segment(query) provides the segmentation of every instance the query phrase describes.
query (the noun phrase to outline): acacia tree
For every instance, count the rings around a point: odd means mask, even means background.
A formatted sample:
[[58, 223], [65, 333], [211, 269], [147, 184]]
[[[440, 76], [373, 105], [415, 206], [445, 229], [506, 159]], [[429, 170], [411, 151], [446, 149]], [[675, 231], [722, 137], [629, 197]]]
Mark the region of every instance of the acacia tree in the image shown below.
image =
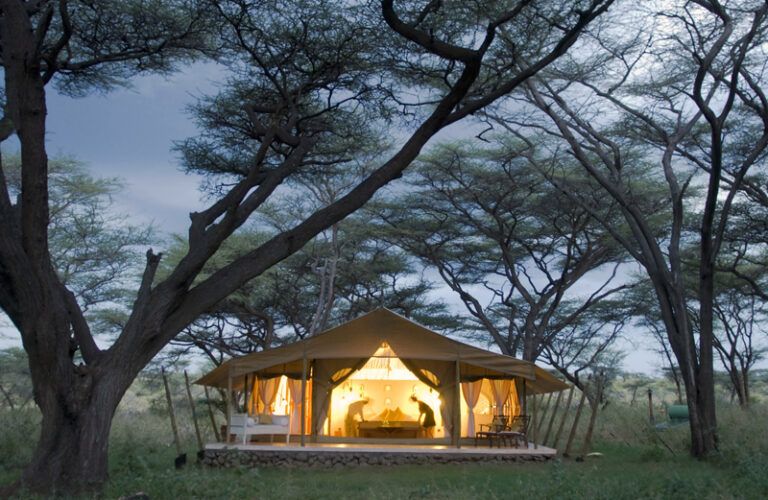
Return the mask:
[[[579, 372], [594, 362], [616, 338], [627, 315], [613, 300], [610, 307], [600, 306], [631, 286], [617, 279], [617, 270], [625, 258], [621, 249], [585, 211], [560, 193], [543, 176], [530, 166], [527, 145], [501, 142], [493, 147], [477, 147], [467, 143], [441, 144], [419, 160], [418, 169], [409, 175], [410, 191], [399, 199], [393, 200], [380, 214], [389, 227], [389, 237], [437, 272], [442, 280], [461, 300], [474, 321], [479, 335], [499, 348], [502, 353], [533, 361], [543, 356], [571, 381], [581, 386]], [[592, 287], [574, 291], [592, 278]], [[590, 186], [582, 181], [581, 188], [589, 191]]]
[[[599, 214], [595, 214], [645, 270], [653, 288], [669, 344], [678, 362], [691, 418], [691, 454], [702, 457], [718, 449], [714, 385], [714, 320], [715, 270], [732, 207], [748, 174], [760, 168], [768, 143], [768, 103], [763, 88], [766, 76], [761, 52], [766, 39], [768, 3], [743, 1], [722, 4], [715, 0], [698, 0], [653, 4], [623, 14], [624, 22], [596, 33], [594, 51], [603, 51], [604, 60], [597, 64], [573, 59], [548, 76], [527, 85], [525, 99], [534, 106], [576, 159], [618, 205], [629, 232], [617, 230]], [[641, 162], [627, 150], [638, 145], [645, 147], [647, 158], [654, 158], [669, 190], [671, 231], [661, 238], [653, 232], [650, 217], [637, 202], [631, 171]], [[688, 293], [683, 249], [690, 244], [696, 245], [695, 294]], [[703, 205], [685, 203], [688, 192], [701, 186]], [[574, 202], [589, 206], [578, 192], [569, 191]], [[693, 216], [697, 218], [695, 230], [686, 231]], [[698, 330], [689, 311], [697, 309]]]
[[752, 369], [757, 362], [762, 359], [766, 349], [764, 343], [760, 339], [765, 337], [765, 330], [760, 326], [765, 317], [759, 300], [754, 294], [746, 293], [739, 287], [732, 287], [721, 290], [718, 294], [714, 308], [719, 328], [714, 340], [714, 347], [731, 381], [732, 393], [736, 395], [741, 406], [746, 408], [750, 402], [750, 376]]
[[[0, 5], [0, 54], [4, 71], [4, 108], [0, 140], [16, 133], [21, 147], [22, 183], [18, 203], [8, 196], [4, 175], [0, 179], [0, 304], [20, 333], [29, 361], [36, 402], [42, 413], [41, 437], [20, 483], [40, 492], [98, 489], [107, 477], [107, 443], [112, 417], [121, 397], [142, 368], [197, 316], [302, 247], [308, 240], [361, 207], [377, 190], [401, 174], [431, 137], [447, 125], [462, 120], [507, 93], [569, 50], [585, 27], [611, 5], [612, 0], [586, 0], [567, 5], [553, 1], [429, 3], [382, 0], [378, 13], [367, 4], [341, 10], [336, 2], [168, 1], [139, 0], [115, 2], [1, 0]], [[197, 48], [208, 47], [210, 23], [216, 33], [215, 54], [234, 76], [225, 91], [236, 106], [224, 117], [232, 122], [198, 144], [196, 162], [229, 174], [232, 180], [206, 210], [190, 214], [187, 253], [166, 277], [155, 279], [161, 256], [151, 250], [128, 319], [111, 346], [100, 348], [76, 298], [61, 282], [52, 264], [49, 247], [48, 166], [46, 150], [46, 86], [52, 83], [73, 95], [120, 82], [141, 71], [167, 71]], [[342, 135], [387, 124], [404, 107], [413, 119], [409, 135], [380, 166], [359, 180], [345, 195], [199, 281], [200, 272], [226, 239], [293, 174], [338, 161], [349, 153], [334, 148]], [[515, 43], [511, 58], [533, 56], [522, 70], [510, 62], [510, 40]], [[69, 343], [77, 344], [83, 362], [74, 362]], [[414, 91], [422, 99], [408, 102]]]
[[[425, 298], [432, 287], [417, 275], [408, 257], [397, 248], [377, 238], [374, 224], [358, 212], [335, 226], [333, 242], [318, 237], [296, 253], [245, 285], [201, 316], [172, 341], [168, 356], [174, 358], [188, 354], [191, 350], [203, 352], [212, 363], [219, 364], [228, 357], [245, 354], [308, 337], [317, 332], [352, 319], [377, 307], [387, 307], [424, 324], [445, 331], [456, 329], [458, 323], [446, 313], [444, 304]], [[225, 263], [253, 246], [254, 242], [267, 240], [267, 233], [260, 231], [246, 231], [232, 237], [209, 264], [208, 273], [216, 269], [215, 263]], [[331, 283], [327, 282], [328, 274], [324, 269], [328, 258], [335, 260], [337, 267]], [[326, 317], [322, 323], [315, 321], [319, 301], [328, 308]], [[323, 289], [330, 296], [330, 300], [324, 297]], [[240, 249], [231, 251], [234, 244]]]

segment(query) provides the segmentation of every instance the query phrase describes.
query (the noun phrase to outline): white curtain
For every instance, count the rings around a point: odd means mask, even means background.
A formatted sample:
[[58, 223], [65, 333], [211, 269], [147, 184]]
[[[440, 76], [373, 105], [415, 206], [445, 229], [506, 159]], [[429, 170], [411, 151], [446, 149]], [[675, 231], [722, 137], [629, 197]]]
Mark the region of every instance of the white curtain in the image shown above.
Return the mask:
[[494, 403], [496, 407], [495, 415], [500, 415], [504, 414], [504, 406], [509, 398], [512, 384], [512, 380], [490, 380], [492, 393], [494, 398]]
[[467, 437], [475, 437], [475, 422], [474, 409], [478, 402], [481, 393], [482, 379], [472, 382], [462, 382], [461, 387], [464, 400], [468, 407], [467, 430]]
[[265, 413], [271, 413], [271, 407], [275, 400], [279, 386], [280, 378], [277, 377], [266, 379], [258, 379], [257, 384], [257, 389], [261, 405], [259, 405], [259, 411]]
[[294, 434], [299, 434], [301, 431], [301, 407], [302, 403], [301, 398], [301, 391], [302, 379], [292, 379], [288, 378], [287, 383], [291, 402], [290, 409], [290, 432]]

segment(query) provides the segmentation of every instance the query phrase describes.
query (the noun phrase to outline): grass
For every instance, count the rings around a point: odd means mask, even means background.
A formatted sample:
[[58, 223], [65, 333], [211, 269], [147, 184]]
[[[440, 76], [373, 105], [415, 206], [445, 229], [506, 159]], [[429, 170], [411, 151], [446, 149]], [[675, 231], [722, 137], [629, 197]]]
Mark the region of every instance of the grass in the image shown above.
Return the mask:
[[[722, 444], [720, 454], [704, 462], [693, 460], [687, 454], [687, 430], [685, 426], [658, 433], [648, 426], [642, 408], [616, 404], [608, 407], [599, 420], [593, 449], [604, 456], [583, 461], [558, 460], [542, 464], [371, 467], [344, 470], [206, 469], [191, 465], [179, 472], [172, 467], [176, 454], [167, 420], [161, 415], [148, 410], [135, 413], [121, 411], [116, 418], [110, 444], [111, 478], [103, 494], [109, 499], [144, 491], [153, 499], [212, 498], [338, 499], [355, 498], [378, 499], [508, 498], [514, 496], [528, 496], [534, 498], [593, 498], [630, 499], [640, 498], [751, 499], [768, 498], [768, 430], [765, 424], [768, 411], [762, 407], [746, 411], [727, 406], [719, 411]], [[0, 414], [0, 427], [13, 431], [0, 433], [0, 484], [14, 480], [31, 453], [36, 425], [34, 415]], [[191, 426], [183, 426], [182, 431], [190, 460], [194, 461], [194, 435]]]
[[750, 481], [755, 477], [741, 477], [715, 464], [697, 462], [685, 456], [673, 457], [644, 450], [610, 445], [600, 446], [605, 457], [585, 462], [564, 461], [542, 464], [399, 467], [395, 468], [373, 467], [348, 471], [313, 471], [266, 469], [209, 470], [190, 468], [177, 472], [170, 467], [174, 453], [165, 454], [162, 467], [133, 474], [114, 475], [106, 492], [109, 498], [144, 490], [152, 498], [305, 498], [328, 499], [356, 498], [377, 499], [508, 498], [512, 496], [527, 496], [535, 498], [632, 498], [765, 498], [768, 492], [763, 486]]

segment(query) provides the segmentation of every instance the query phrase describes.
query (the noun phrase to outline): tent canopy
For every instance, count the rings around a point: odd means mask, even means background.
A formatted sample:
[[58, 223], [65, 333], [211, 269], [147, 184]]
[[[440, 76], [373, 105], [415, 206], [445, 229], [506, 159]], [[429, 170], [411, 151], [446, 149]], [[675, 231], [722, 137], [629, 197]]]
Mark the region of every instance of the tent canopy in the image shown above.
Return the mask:
[[226, 388], [230, 376], [234, 387], [242, 386], [245, 376], [251, 374], [264, 378], [284, 375], [294, 379], [301, 378], [303, 361], [341, 359], [357, 360], [370, 358], [385, 343], [403, 360], [458, 362], [461, 381], [471, 381], [483, 378], [496, 379], [525, 379], [528, 393], [544, 393], [564, 390], [569, 386], [532, 363], [482, 349], [453, 340], [431, 330], [387, 309], [381, 308], [307, 339], [288, 345], [230, 359], [195, 382], [196, 384]]

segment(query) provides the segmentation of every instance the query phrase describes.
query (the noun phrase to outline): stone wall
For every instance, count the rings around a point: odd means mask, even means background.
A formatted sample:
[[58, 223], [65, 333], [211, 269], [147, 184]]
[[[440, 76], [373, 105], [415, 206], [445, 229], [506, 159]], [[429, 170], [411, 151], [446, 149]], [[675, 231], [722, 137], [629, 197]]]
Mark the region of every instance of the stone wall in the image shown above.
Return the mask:
[[551, 459], [552, 455], [522, 454], [503, 454], [497, 455], [464, 453], [428, 453], [349, 451], [340, 452], [313, 450], [294, 450], [256, 451], [207, 449], [203, 459], [203, 464], [214, 467], [272, 467], [295, 468], [340, 468], [374, 466], [411, 465], [489, 463], [541, 462]]

